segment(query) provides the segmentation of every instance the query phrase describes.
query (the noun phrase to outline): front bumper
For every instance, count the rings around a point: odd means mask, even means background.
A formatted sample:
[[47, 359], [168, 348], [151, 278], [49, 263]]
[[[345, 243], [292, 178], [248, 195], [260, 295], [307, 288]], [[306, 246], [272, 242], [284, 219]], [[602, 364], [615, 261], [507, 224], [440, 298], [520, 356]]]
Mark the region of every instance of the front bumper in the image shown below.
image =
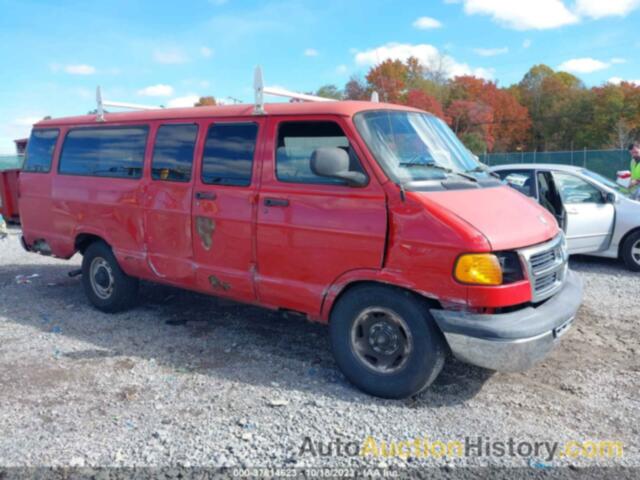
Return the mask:
[[537, 308], [529, 307], [515, 312], [503, 314], [477, 314], [439, 310], [430, 310], [443, 333], [454, 355], [461, 361], [496, 371], [510, 372], [523, 371], [545, 358], [555, 346], [562, 335], [569, 329], [582, 302], [583, 288], [580, 278], [569, 270], [564, 286], [556, 295]]

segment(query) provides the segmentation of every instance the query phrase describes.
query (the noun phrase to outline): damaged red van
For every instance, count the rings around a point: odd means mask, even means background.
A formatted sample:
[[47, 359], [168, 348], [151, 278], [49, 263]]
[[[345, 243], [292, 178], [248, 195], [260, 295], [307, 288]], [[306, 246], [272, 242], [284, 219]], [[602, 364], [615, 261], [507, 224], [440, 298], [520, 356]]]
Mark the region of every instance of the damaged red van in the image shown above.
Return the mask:
[[82, 281], [90, 303], [104, 312], [117, 312], [134, 306], [139, 278], [271, 308], [302, 313], [312, 320], [328, 323], [335, 360], [348, 379], [367, 393], [388, 398], [406, 397], [425, 389], [438, 375], [449, 352], [462, 361], [497, 371], [522, 371], [545, 357], [571, 325], [582, 300], [582, 284], [568, 268], [565, 238], [550, 213], [489, 174], [440, 119], [418, 110], [375, 102], [302, 102], [264, 105], [264, 110], [245, 105], [168, 109], [45, 120], [34, 125], [20, 182], [20, 203], [25, 249], [66, 259], [82, 253]]

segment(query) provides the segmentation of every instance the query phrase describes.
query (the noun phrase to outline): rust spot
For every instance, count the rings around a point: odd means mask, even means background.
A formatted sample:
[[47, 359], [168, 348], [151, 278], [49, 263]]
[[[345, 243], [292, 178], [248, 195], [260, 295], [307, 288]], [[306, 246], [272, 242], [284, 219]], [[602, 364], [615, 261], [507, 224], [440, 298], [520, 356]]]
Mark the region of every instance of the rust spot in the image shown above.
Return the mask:
[[229, 291], [231, 287], [229, 283], [222, 281], [215, 276], [211, 275], [209, 279], [211, 286], [215, 289], [221, 289], [225, 291]]
[[210, 250], [212, 246], [212, 236], [215, 229], [215, 222], [212, 218], [197, 216], [196, 219], [196, 230], [199, 237], [203, 246], [206, 250]]

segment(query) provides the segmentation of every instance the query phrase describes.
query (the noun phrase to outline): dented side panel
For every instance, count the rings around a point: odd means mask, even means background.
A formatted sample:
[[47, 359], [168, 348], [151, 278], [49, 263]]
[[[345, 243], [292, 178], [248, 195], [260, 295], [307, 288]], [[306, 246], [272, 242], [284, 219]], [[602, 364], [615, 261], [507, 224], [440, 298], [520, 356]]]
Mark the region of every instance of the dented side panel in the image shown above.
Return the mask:
[[[256, 298], [254, 285], [255, 265], [255, 199], [258, 188], [259, 157], [264, 134], [262, 126], [263, 118], [252, 118], [250, 122], [258, 124], [258, 135], [254, 156], [251, 185], [247, 186], [236, 186], [204, 183], [201, 178], [203, 149], [206, 138], [199, 145], [194, 176], [194, 194], [192, 198], [192, 242], [196, 289], [246, 302], [254, 302]], [[247, 118], [217, 120], [223, 124], [237, 123], [246, 124]], [[205, 138], [211, 125], [216, 124], [215, 120], [201, 125], [201, 130]]]

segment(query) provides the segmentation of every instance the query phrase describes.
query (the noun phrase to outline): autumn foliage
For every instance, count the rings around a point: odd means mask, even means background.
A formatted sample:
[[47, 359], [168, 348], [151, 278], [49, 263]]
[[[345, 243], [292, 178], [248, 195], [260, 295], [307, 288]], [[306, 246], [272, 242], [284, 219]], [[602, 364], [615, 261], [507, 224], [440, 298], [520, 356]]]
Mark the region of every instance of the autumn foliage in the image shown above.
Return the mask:
[[625, 144], [640, 137], [640, 86], [624, 82], [618, 85], [610, 83], [587, 89], [580, 79], [566, 72], [557, 72], [545, 65], [533, 66], [518, 84], [505, 88], [494, 82], [471, 76], [450, 77], [444, 72], [425, 67], [414, 57], [405, 61], [387, 60], [369, 70], [364, 79], [352, 77], [342, 90], [332, 85], [325, 85], [317, 93], [334, 98], [356, 100], [369, 100], [373, 91], [378, 92], [381, 101], [406, 105], [429, 112], [443, 119], [475, 153], [498, 151], [624, 148]]

